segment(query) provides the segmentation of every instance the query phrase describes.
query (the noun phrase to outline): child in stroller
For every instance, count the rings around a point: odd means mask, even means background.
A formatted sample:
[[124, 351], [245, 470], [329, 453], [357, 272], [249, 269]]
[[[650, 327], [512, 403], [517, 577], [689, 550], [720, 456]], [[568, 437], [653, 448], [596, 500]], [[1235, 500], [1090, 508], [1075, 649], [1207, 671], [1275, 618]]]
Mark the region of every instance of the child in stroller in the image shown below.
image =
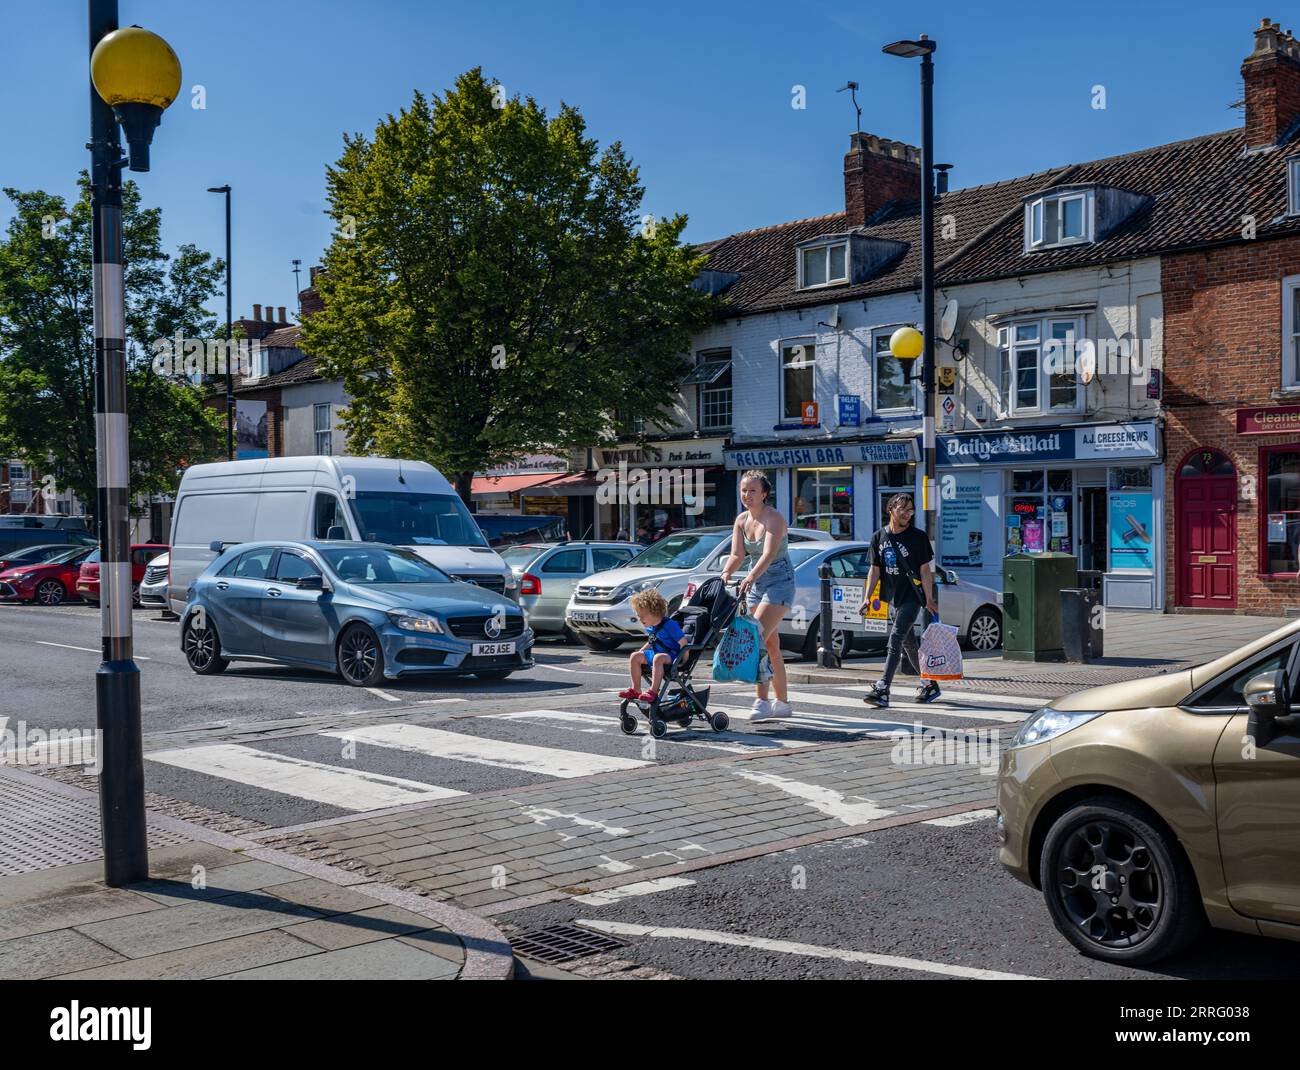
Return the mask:
[[[678, 627], [668, 629], [669, 634], [681, 631], [680, 654], [670, 659], [668, 653], [651, 646], [632, 655], [630, 664], [635, 682], [638, 674], [650, 672], [653, 678], [650, 691], [634, 693], [636, 686], [621, 692], [620, 724], [624, 734], [635, 734], [639, 720], [632, 707], [647, 717], [652, 737], [661, 738], [667, 733], [667, 722], [672, 720], [685, 728], [696, 718], [707, 722], [716, 733], [728, 728], [729, 720], [724, 712], [708, 713], [709, 688], [696, 689], [691, 682], [691, 674], [703, 653], [715, 646], [730, 625], [739, 607], [739, 601], [727, 592], [721, 578], [714, 577], [705, 581], [686, 604], [671, 619]], [[646, 591], [634, 596], [633, 602], [653, 641], [664, 622], [663, 614], [667, 608], [657, 591]], [[648, 651], [655, 659], [647, 665]]]

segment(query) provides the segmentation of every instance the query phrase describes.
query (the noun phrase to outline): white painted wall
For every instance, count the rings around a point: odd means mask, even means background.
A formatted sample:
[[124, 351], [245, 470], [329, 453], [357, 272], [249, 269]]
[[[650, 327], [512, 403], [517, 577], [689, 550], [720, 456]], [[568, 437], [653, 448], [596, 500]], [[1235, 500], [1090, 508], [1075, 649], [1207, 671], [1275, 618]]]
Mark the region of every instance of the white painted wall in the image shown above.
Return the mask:
[[313, 415], [314, 404], [330, 403], [335, 429], [332, 436], [332, 448], [334, 456], [346, 454], [345, 444], [346, 436], [343, 430], [337, 428], [338, 412], [347, 405], [349, 400], [340, 381], [322, 381], [283, 387], [281, 394], [283, 422], [283, 446], [286, 456], [303, 456], [316, 454]]

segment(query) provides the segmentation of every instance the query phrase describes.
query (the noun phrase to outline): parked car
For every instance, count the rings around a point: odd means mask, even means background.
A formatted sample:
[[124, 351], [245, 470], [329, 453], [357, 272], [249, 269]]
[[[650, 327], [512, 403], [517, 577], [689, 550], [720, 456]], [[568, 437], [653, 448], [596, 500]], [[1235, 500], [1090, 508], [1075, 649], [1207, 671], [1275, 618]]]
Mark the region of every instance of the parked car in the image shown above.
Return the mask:
[[553, 542], [563, 540], [567, 527], [567, 520], [561, 516], [546, 516], [499, 513], [476, 513], [474, 520], [492, 547], [497, 548], [527, 543]]
[[[672, 614], [679, 608], [691, 578], [696, 573], [718, 574], [730, 554], [732, 526], [687, 529], [673, 533], [646, 547], [625, 566], [579, 582], [565, 609], [565, 622], [591, 650], [612, 651], [627, 642], [644, 637], [644, 630], [629, 602], [630, 596], [642, 590], [656, 587], [664, 597]], [[835, 544], [832, 535], [818, 530], [789, 529], [790, 546], [804, 543]]]
[[[77, 593], [89, 604], [98, 605], [100, 600], [100, 552], [97, 547], [83, 559], [76, 585]], [[148, 563], [161, 554], [168, 552], [168, 546], [164, 544], [133, 544], [130, 548], [131, 578], [133, 589], [133, 605], [140, 605], [140, 586]]]
[[565, 609], [577, 583], [592, 575], [625, 565], [643, 548], [633, 542], [570, 541], [557, 543], [530, 543], [504, 548], [501, 552], [502, 558], [514, 571], [520, 583], [520, 606], [524, 609], [530, 626], [538, 633], [561, 633], [573, 636], [565, 623]]
[[1055, 927], [1082, 953], [1111, 962], [1129, 964], [1154, 962], [1186, 946], [1204, 926], [1300, 941], [1300, 743], [1294, 710], [1300, 710], [1300, 622], [1293, 622], [1220, 658], [1197, 667], [1085, 690], [1054, 700], [1028, 719], [1001, 755], [996, 805], [1001, 864], [1020, 880], [1041, 890]]
[[37, 564], [68, 554], [70, 548], [69, 544], [65, 542], [38, 544], [13, 551], [0, 557], [0, 573], [22, 565]]
[[181, 622], [181, 648], [193, 672], [206, 675], [222, 672], [232, 659], [251, 658], [338, 672], [349, 685], [368, 686], [409, 674], [473, 674], [482, 679], [499, 680], [533, 665], [530, 654], [534, 636], [518, 606], [503, 595], [453, 578], [410, 549], [366, 542], [320, 541], [248, 543], [222, 552], [194, 583]]
[[159, 608], [170, 613], [167, 592], [170, 552], [155, 556], [146, 567], [140, 583], [138, 604], [142, 607]]
[[0, 573], [0, 599], [10, 599], [50, 606], [58, 605], [75, 596], [82, 561], [95, 551], [91, 546], [60, 546], [59, 554], [45, 561], [21, 564]]
[[[815, 659], [821, 636], [821, 564], [830, 563], [833, 579], [867, 577], [869, 570], [869, 542], [837, 542], [827, 545], [823, 543], [790, 546], [788, 553], [795, 571], [796, 593], [794, 604], [778, 626], [781, 648], [798, 651], [805, 660]], [[1001, 643], [1001, 612], [998, 606], [998, 591], [960, 579], [952, 570], [938, 569], [934, 572], [942, 622], [958, 628], [960, 642], [977, 651], [995, 650]], [[832, 628], [832, 641], [836, 655], [842, 658], [855, 650], [880, 650], [887, 637], [888, 605], [877, 600], [875, 616], [855, 628]], [[686, 591], [687, 598], [711, 573], [702, 570], [689, 578]], [[739, 578], [748, 572], [748, 563], [736, 574]]]
[[513, 573], [492, 548], [451, 484], [428, 463], [387, 458], [298, 456], [194, 465], [187, 469], [178, 488], [171, 532], [169, 601], [174, 611], [184, 610], [189, 587], [214, 559], [213, 541], [225, 546], [262, 540], [354, 540], [406, 546], [453, 577], [516, 598]]

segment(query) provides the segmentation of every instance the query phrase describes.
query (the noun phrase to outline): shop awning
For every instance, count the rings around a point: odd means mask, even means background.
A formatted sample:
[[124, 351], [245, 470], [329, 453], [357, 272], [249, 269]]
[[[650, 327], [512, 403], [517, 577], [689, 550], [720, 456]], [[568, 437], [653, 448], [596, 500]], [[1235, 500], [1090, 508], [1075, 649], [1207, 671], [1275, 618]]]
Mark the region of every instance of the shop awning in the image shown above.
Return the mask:
[[558, 478], [555, 473], [540, 474], [531, 473], [524, 475], [515, 475], [491, 477], [474, 477], [471, 486], [471, 495], [502, 494], [516, 493]]
[[599, 482], [593, 473], [574, 473], [562, 476], [550, 476], [549, 480], [532, 488], [532, 493], [536, 495], [571, 496], [593, 496]]

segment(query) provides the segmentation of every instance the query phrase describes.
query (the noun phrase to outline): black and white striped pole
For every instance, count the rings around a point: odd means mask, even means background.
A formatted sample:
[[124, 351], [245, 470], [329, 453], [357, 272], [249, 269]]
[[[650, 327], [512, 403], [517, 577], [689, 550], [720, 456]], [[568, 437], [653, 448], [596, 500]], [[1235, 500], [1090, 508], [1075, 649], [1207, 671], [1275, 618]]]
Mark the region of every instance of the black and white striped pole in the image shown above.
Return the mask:
[[[149, 170], [149, 145], [164, 108], [174, 100], [180, 85], [180, 66], [173, 52], [161, 38], [137, 27], [118, 30], [118, 0], [88, 0], [91, 88], [91, 193], [93, 264], [93, 311], [96, 369], [97, 522], [99, 531], [102, 662], [96, 674], [96, 707], [99, 747], [101, 820], [106, 884], [119, 886], [148, 878], [148, 861], [144, 793], [139, 669], [133, 659], [129, 505], [129, 462], [126, 390], [125, 303], [123, 275], [121, 169], [126, 164], [134, 171]], [[122, 158], [118, 123], [126, 130], [130, 157]]]

